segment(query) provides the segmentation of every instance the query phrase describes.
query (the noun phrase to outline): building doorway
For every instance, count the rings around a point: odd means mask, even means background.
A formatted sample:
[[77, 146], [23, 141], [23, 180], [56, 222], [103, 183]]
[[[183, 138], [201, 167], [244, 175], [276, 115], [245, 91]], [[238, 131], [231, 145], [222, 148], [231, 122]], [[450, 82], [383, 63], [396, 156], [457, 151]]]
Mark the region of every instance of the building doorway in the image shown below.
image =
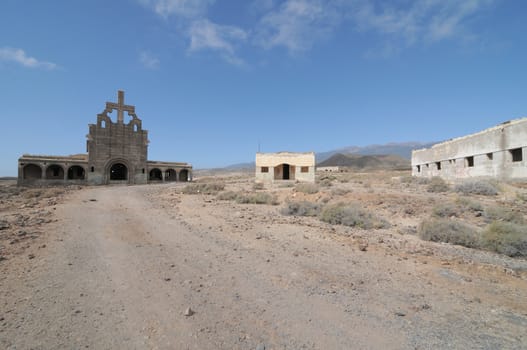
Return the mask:
[[128, 170], [126, 166], [124, 164], [120, 163], [116, 163], [111, 166], [110, 171], [110, 180], [113, 181], [127, 180], [128, 178]]

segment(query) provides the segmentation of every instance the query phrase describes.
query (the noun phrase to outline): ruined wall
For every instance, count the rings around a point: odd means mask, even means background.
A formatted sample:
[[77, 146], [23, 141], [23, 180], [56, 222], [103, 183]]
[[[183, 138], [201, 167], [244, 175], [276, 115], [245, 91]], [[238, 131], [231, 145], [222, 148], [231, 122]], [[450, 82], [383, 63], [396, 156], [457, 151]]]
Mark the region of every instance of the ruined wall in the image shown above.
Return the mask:
[[113, 122], [106, 114], [99, 114], [97, 118], [97, 124], [90, 124], [87, 145], [89, 157], [88, 162], [89, 171], [88, 174], [88, 182], [91, 184], [107, 184], [110, 180], [110, 169], [115, 163], [120, 163], [126, 166], [128, 174], [127, 179], [121, 182], [140, 184], [146, 183], [148, 178], [147, 171], [147, 154], [148, 140], [147, 131], [141, 129], [141, 122], [138, 118], [134, 118], [127, 124], [121, 121]]
[[289, 173], [288, 180], [294, 180], [304, 182], [315, 182], [315, 155], [313, 152], [303, 153], [281, 152], [277, 153], [256, 153], [256, 164], [255, 177], [257, 182], [266, 182], [283, 181], [285, 174]]
[[477, 133], [458, 138], [435, 145], [431, 148], [412, 151], [412, 175], [427, 177], [438, 176], [449, 179], [476, 177], [492, 177], [500, 179], [518, 179], [527, 178], [527, 164], [526, 160], [527, 152], [527, 118], [523, 118], [504, 123]]

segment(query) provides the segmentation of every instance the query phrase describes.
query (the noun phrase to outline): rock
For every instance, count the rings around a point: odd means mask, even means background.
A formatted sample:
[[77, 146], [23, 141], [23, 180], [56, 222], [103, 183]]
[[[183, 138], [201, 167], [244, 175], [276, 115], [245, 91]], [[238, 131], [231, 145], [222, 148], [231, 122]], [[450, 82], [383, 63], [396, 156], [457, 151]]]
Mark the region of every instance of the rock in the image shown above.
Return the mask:
[[402, 311], [396, 311], [395, 314], [396, 316], [400, 316], [401, 317], [406, 316], [406, 313]]
[[28, 259], [34, 259], [35, 257], [35, 255], [33, 254], [29, 254], [28, 257]]
[[368, 247], [368, 243], [366, 241], [363, 241], [359, 242], [359, 243], [358, 247], [360, 251], [366, 251]]
[[10, 227], [9, 223], [5, 220], [0, 220], [0, 230], [8, 229]]
[[194, 315], [195, 312], [190, 308], [192, 307], [189, 307], [185, 310], [184, 315], [184, 316], [188, 317]]

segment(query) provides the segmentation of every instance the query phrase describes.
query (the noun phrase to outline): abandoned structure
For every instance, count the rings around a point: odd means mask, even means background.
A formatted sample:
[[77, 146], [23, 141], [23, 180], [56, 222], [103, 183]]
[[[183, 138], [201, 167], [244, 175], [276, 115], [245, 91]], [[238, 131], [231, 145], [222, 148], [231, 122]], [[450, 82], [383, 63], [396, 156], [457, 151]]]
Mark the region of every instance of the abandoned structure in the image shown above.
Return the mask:
[[281, 152], [276, 153], [256, 153], [256, 182], [271, 182], [287, 180], [293, 180], [305, 182], [315, 182], [315, 156], [314, 152], [301, 153]]
[[438, 176], [448, 179], [475, 177], [492, 177], [507, 180], [527, 178], [527, 163], [524, 156], [527, 151], [527, 118], [523, 118], [505, 122], [483, 131], [437, 144], [427, 149], [416, 150], [412, 152], [412, 175], [426, 177]]
[[[142, 122], [136, 115], [134, 106], [124, 104], [124, 91], [118, 91], [118, 103], [107, 102], [104, 111], [97, 115], [97, 124], [89, 124], [89, 133], [87, 137], [87, 154], [82, 154], [70, 156], [51, 156], [23, 155], [18, 161], [18, 185], [33, 184], [37, 185], [50, 184], [81, 184], [100, 185], [117, 183], [130, 184], [144, 184], [152, 182], [175, 181], [192, 181], [192, 165], [185, 163], [147, 161], [148, 142], [148, 132], [142, 128]], [[113, 122], [108, 114], [117, 110], [117, 121]], [[124, 111], [132, 118], [127, 124], [124, 120]]]

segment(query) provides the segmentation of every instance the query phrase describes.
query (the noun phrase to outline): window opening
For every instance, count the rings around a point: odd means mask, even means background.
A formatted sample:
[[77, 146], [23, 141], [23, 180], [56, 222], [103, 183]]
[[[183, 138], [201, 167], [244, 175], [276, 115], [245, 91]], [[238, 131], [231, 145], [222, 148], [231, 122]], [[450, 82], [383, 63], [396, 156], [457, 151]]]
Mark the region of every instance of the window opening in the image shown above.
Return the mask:
[[301, 169], [301, 173], [308, 173], [309, 171], [309, 167], [306, 166], [302, 166]]
[[515, 162], [521, 162], [523, 157], [522, 156], [522, 149], [520, 148], [516, 148], [518, 149], [513, 149], [509, 151], [511, 153], [512, 157], [512, 161]]
[[474, 167], [474, 157], [472, 156], [464, 158], [466, 159], [466, 166], [469, 167]]
[[268, 173], [269, 171], [269, 167], [261, 167], [261, 173]]

